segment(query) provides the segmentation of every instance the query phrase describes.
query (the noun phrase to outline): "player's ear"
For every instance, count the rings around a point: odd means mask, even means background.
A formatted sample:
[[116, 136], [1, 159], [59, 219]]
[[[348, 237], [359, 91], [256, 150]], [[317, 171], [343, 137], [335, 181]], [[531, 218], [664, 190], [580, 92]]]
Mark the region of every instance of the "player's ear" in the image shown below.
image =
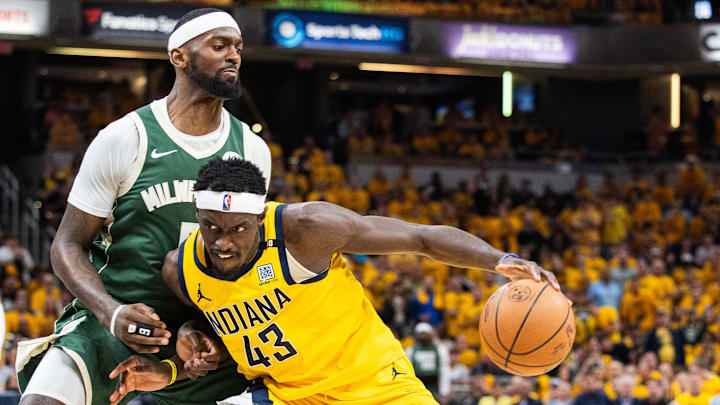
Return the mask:
[[173, 48], [169, 54], [170, 58], [170, 62], [175, 68], [183, 69], [187, 67], [189, 63], [189, 56], [187, 50], [179, 48]]
[[264, 219], [266, 215], [268, 208], [267, 206], [266, 206], [261, 214], [258, 215], [258, 225], [261, 226], [263, 225]]

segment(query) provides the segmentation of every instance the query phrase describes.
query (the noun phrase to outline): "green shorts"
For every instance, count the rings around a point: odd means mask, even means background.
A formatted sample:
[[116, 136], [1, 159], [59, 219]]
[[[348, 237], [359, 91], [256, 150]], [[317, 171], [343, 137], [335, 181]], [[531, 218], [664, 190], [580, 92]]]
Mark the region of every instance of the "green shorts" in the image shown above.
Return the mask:
[[[21, 392], [26, 388], [32, 375], [48, 348], [52, 346], [61, 347], [76, 363], [81, 373], [86, 391], [87, 405], [107, 405], [111, 394], [115, 388], [117, 380], [111, 380], [108, 376], [117, 365], [135, 353], [116, 338], [110, 334], [109, 330], [102, 326], [94, 315], [79, 303], [68, 307], [56, 322], [54, 334], [47, 337], [21, 342], [18, 347], [18, 353], [16, 365]], [[183, 404], [194, 405], [215, 405], [217, 401], [242, 393], [250, 383], [242, 375], [237, 373], [235, 363], [228, 359], [216, 370], [203, 377], [193, 380], [182, 380], [160, 391], [151, 393], [159, 405]], [[175, 351], [174, 338], [169, 345], [161, 349], [161, 353], [144, 356], [157, 361], [171, 357]], [[125, 397], [121, 404], [125, 404], [137, 396], [140, 392], [134, 392]]]

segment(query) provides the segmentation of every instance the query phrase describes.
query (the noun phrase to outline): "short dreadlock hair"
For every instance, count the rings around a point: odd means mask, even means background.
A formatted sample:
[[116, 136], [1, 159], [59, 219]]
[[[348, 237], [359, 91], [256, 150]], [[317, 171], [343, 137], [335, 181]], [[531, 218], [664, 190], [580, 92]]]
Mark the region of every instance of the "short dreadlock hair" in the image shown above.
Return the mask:
[[175, 32], [179, 27], [192, 20], [203, 15], [212, 13], [217, 12], [225, 12], [225, 10], [214, 8], [202, 8], [200, 9], [192, 10], [185, 14], [178, 20], [171, 33], [171, 34]]
[[266, 195], [266, 181], [261, 171], [256, 165], [249, 161], [241, 159], [232, 159], [224, 160], [219, 157], [216, 157], [200, 167], [194, 188], [195, 191], [207, 190], [216, 191], [225, 191], [243, 193], [243, 192], [261, 195]]

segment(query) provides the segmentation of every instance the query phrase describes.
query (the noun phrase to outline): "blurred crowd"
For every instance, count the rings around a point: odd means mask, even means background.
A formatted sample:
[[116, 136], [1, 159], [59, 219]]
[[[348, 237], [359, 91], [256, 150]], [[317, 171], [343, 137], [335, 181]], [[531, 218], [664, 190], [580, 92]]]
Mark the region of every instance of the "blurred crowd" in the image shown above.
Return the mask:
[[412, 156], [428, 161], [451, 160], [467, 162], [513, 160], [548, 162], [598, 162], [633, 161], [658, 162], [681, 161], [686, 154], [701, 154], [712, 161], [720, 158], [720, 110], [712, 100], [702, 102], [695, 117], [685, 120], [680, 127], [673, 129], [668, 123], [666, 112], [659, 107], [653, 107], [643, 125], [624, 134], [621, 141], [608, 141], [601, 150], [582, 146], [584, 139], [578, 135], [566, 133], [559, 128], [544, 124], [531, 112], [514, 111], [511, 117], [503, 117], [492, 104], [477, 108], [471, 98], [449, 101], [432, 109], [433, 104], [417, 100], [413, 103], [392, 103], [382, 100], [372, 103], [373, 107], [350, 107], [335, 116], [332, 121], [331, 147], [337, 155], [347, 153], [351, 156], [362, 157], [385, 156], [396, 160]]
[[1, 353], [0, 370], [0, 392], [19, 390], [14, 368], [18, 342], [52, 334], [54, 323], [61, 313], [63, 308], [71, 302], [72, 297], [48, 268], [37, 266], [28, 250], [20, 244], [17, 237], [5, 234], [0, 227], [0, 290], [2, 306], [4, 310], [4, 346]]
[[418, 373], [444, 404], [507, 404], [534, 401], [570, 403], [643, 402], [666, 404], [673, 400], [682, 405], [704, 405], [720, 392], [720, 255], [720, 172], [706, 173], [697, 157], [691, 155], [674, 171], [633, 169], [630, 180], [619, 183], [611, 173], [606, 174], [601, 188], [591, 191], [582, 175], [569, 193], [556, 193], [549, 187], [538, 193], [529, 178], [514, 187], [506, 175], [491, 183], [485, 170], [453, 187], [436, 174], [428, 184], [418, 184], [409, 165], [396, 179], [388, 179], [380, 167], [366, 185], [334, 162], [332, 152], [320, 150], [309, 137], [304, 146], [284, 157], [282, 148], [266, 136], [273, 155], [272, 198], [284, 202], [323, 200], [343, 205], [361, 214], [387, 215], [418, 223], [458, 226], [499, 248], [537, 261], [557, 276], [566, 295], [573, 300], [577, 326], [576, 346], [564, 364], [547, 375], [532, 379], [512, 378], [496, 367], [484, 356], [477, 324], [486, 299], [507, 280], [494, 273], [452, 267], [415, 256], [349, 256], [352, 270], [365, 287], [368, 298], [405, 346]]
[[417, 101], [411, 105], [394, 105], [382, 101], [372, 108], [350, 108], [338, 118], [335, 133], [336, 140], [346, 146], [347, 153], [359, 155], [377, 155], [395, 158], [402, 158], [410, 155], [425, 158], [449, 157], [475, 161], [486, 159], [491, 160], [518, 158], [523, 160], [560, 158], [573, 161], [581, 158], [580, 154], [569, 146], [567, 138], [557, 129], [552, 129], [536, 124], [519, 112], [510, 118], [505, 118], [492, 106], [484, 109], [476, 116], [474, 106], [465, 106], [463, 102], [452, 102], [432, 113], [428, 105]]

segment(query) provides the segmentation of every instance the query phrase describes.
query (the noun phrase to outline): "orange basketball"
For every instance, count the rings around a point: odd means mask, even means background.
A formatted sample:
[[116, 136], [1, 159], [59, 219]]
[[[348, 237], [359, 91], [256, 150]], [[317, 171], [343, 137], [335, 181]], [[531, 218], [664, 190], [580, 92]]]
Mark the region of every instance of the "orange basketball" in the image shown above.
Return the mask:
[[553, 288], [549, 283], [526, 279], [505, 284], [494, 293], [488, 300], [481, 316], [480, 327], [484, 351], [495, 364], [510, 373], [522, 376], [534, 376], [549, 372], [563, 361], [571, 350], [575, 337], [575, 320], [571, 306], [565, 296]]

